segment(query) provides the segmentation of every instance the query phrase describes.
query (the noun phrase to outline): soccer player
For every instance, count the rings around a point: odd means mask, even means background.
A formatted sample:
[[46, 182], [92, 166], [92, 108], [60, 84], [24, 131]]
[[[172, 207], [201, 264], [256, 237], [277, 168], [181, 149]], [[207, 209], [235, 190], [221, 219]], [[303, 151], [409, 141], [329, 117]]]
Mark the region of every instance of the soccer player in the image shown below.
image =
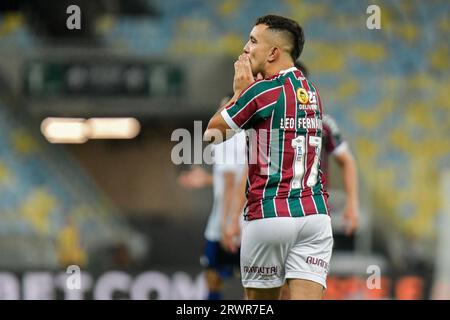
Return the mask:
[[[180, 185], [190, 188], [200, 188], [209, 186], [213, 186], [213, 192], [214, 198], [212, 211], [210, 213], [204, 235], [206, 239], [204, 253], [201, 259], [201, 263], [205, 270], [205, 275], [208, 291], [208, 300], [219, 300], [223, 299], [223, 290], [224, 280], [231, 277], [235, 269], [239, 268], [239, 242], [235, 236], [226, 237], [227, 225], [231, 222], [231, 211], [235, 210], [234, 195], [236, 194], [243, 177], [246, 173], [246, 161], [245, 157], [246, 139], [243, 132], [234, 136], [229, 140], [221, 144], [213, 146], [213, 176], [198, 166], [194, 166], [189, 172], [185, 172], [180, 175], [179, 180]], [[226, 103], [232, 97], [228, 95], [222, 104]]]
[[[328, 195], [324, 187], [320, 165], [320, 153], [322, 145], [322, 105], [317, 88], [293, 65], [301, 53], [304, 43], [303, 29], [294, 21], [281, 16], [267, 15], [257, 19], [242, 53], [234, 64], [235, 72], [233, 84], [234, 94], [231, 100], [212, 117], [204, 134], [204, 139], [216, 143], [227, 137], [228, 130], [246, 130], [249, 140], [247, 203], [245, 209], [245, 221], [242, 229], [241, 252], [241, 268], [242, 282], [249, 299], [279, 299], [281, 285], [288, 280], [291, 299], [322, 299], [332, 251], [333, 239], [327, 199]], [[249, 157], [257, 149], [257, 157]]]

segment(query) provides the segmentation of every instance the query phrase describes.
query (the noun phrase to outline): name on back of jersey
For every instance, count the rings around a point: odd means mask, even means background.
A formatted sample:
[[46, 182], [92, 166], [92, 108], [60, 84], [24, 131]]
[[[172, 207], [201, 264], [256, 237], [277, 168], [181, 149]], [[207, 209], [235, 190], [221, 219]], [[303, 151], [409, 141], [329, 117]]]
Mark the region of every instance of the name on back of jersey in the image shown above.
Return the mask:
[[288, 130], [309, 129], [317, 129], [322, 130], [322, 120], [318, 118], [298, 118], [296, 122], [294, 117], [290, 117], [280, 118], [280, 129]]

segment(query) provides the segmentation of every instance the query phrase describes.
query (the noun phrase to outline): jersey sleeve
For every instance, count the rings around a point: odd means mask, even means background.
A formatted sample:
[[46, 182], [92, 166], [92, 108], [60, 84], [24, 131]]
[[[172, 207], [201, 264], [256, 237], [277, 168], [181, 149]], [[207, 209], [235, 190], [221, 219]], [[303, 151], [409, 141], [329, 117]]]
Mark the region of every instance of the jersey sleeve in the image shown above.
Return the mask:
[[341, 153], [347, 149], [347, 144], [342, 135], [340, 130], [335, 121], [330, 115], [326, 114], [323, 117], [324, 130], [326, 131], [327, 135], [327, 141], [325, 147], [328, 153], [333, 155], [337, 155]]
[[228, 125], [233, 129], [237, 131], [241, 129], [248, 129], [254, 121], [259, 119], [264, 115], [264, 111], [266, 111], [275, 105], [281, 93], [282, 87], [276, 80], [259, 80], [248, 87], [239, 97], [235, 102], [230, 104], [223, 109], [221, 113], [222, 116]]

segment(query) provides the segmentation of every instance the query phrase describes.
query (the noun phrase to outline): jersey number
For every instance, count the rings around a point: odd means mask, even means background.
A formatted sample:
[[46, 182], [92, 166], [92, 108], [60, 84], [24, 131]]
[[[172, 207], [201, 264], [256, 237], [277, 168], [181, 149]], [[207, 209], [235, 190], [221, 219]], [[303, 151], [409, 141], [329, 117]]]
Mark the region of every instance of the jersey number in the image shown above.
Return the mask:
[[[302, 187], [302, 181], [304, 177], [305, 173], [305, 168], [304, 164], [306, 159], [307, 151], [305, 143], [305, 136], [299, 136], [292, 140], [292, 146], [294, 149], [294, 159], [293, 178], [291, 184], [291, 189], [298, 189]], [[322, 137], [310, 136], [309, 137], [308, 145], [314, 147], [315, 149], [314, 159], [309, 176], [306, 183], [307, 187], [313, 187], [317, 182], [319, 170], [320, 151], [321, 152]]]

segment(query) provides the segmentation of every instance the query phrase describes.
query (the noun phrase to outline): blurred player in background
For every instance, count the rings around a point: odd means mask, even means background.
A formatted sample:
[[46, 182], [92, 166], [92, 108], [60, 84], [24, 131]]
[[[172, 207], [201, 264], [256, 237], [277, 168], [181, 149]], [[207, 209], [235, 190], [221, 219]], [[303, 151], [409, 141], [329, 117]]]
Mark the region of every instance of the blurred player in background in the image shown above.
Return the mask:
[[[328, 163], [330, 156], [334, 159], [342, 171], [341, 175], [346, 196], [346, 200], [343, 215], [346, 236], [352, 236], [358, 227], [359, 221], [359, 216], [358, 179], [356, 166], [353, 155], [350, 150], [347, 143], [342, 136], [340, 131], [334, 119], [328, 114], [324, 114], [322, 120], [323, 126], [322, 141], [321, 164], [320, 166], [324, 177], [324, 183], [326, 186], [328, 171]], [[304, 64], [298, 61], [294, 64], [303, 74], [306, 78], [309, 76], [308, 71]], [[281, 299], [285, 300], [289, 299], [289, 289], [286, 284], [282, 290]]]
[[[214, 158], [212, 175], [199, 166], [194, 166], [190, 171], [184, 172], [179, 176], [179, 182], [183, 187], [192, 188], [201, 188], [209, 186], [213, 186], [214, 201], [212, 210], [209, 216], [204, 236], [206, 240], [204, 254], [201, 258], [201, 263], [204, 268], [208, 290], [208, 300], [221, 300], [223, 296], [223, 280], [232, 276], [235, 270], [239, 268], [239, 240], [234, 235], [230, 237], [226, 236], [231, 217], [231, 212], [237, 208], [233, 198], [238, 192], [242, 177], [246, 175], [246, 135], [242, 132], [221, 144], [213, 146], [213, 154]], [[222, 101], [221, 106], [229, 101], [232, 96], [227, 96]]]
[[241, 253], [241, 268], [242, 282], [249, 299], [279, 299], [281, 286], [288, 280], [291, 299], [322, 299], [332, 251], [333, 239], [326, 192], [320, 168], [320, 152], [322, 144], [322, 105], [317, 88], [293, 65], [303, 49], [304, 41], [303, 29], [294, 21], [280, 16], [268, 15], [257, 19], [243, 52], [234, 64], [235, 72], [233, 87], [235, 94], [228, 104], [217, 111], [210, 121], [204, 135], [205, 140], [217, 143], [228, 137], [229, 130], [246, 130], [254, 135], [249, 141], [252, 146], [266, 146], [261, 157], [256, 157], [256, 163], [249, 162], [248, 175], [247, 203], [245, 209], [245, 221], [242, 230]]
[[[328, 173], [328, 163], [330, 156], [334, 159], [342, 171], [343, 184], [346, 196], [346, 200], [343, 215], [346, 235], [351, 236], [357, 229], [359, 222], [359, 208], [358, 185], [358, 178], [356, 164], [352, 153], [347, 143], [343, 137], [334, 119], [328, 114], [324, 114], [322, 119], [323, 127], [322, 141], [321, 164], [320, 166], [324, 176], [324, 184], [326, 184]], [[304, 64], [298, 61], [294, 65], [302, 72], [305, 77], [309, 76], [308, 71]]]

